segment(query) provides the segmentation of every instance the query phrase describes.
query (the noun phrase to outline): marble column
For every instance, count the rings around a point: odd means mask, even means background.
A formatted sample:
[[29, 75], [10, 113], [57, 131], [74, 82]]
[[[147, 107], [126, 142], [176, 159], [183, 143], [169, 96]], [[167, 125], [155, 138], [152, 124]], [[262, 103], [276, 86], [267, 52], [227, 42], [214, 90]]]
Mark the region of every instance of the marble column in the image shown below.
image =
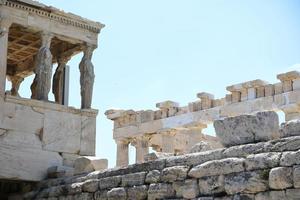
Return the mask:
[[135, 140], [136, 156], [136, 163], [140, 163], [144, 162], [144, 156], [148, 154], [149, 154], [149, 138], [145, 136], [139, 136], [141, 137], [136, 137]]
[[116, 166], [119, 167], [127, 166], [129, 163], [129, 157], [128, 153], [129, 145], [129, 141], [125, 140], [116, 140], [117, 146], [117, 151]]
[[171, 131], [166, 131], [162, 133], [161, 132], [162, 138], [162, 152], [165, 153], [175, 153], [175, 136], [176, 134], [174, 130], [169, 130]]
[[47, 101], [48, 99], [48, 95], [50, 91], [51, 87], [52, 69], [53, 68], [52, 63], [52, 55], [50, 49], [51, 44], [51, 40], [53, 36], [49, 33], [45, 32], [41, 33], [42, 45], [37, 54], [35, 60], [35, 78], [31, 86], [31, 90], [32, 94], [31, 98], [39, 100], [42, 100]]
[[67, 65], [67, 62], [71, 59], [69, 58], [59, 58], [58, 61], [58, 65], [54, 74], [53, 79], [52, 93], [53, 93], [55, 98], [55, 102], [59, 104], [63, 104], [64, 88], [64, 75], [65, 69]]
[[19, 96], [19, 89], [20, 85], [24, 80], [24, 78], [19, 76], [12, 76], [9, 78], [12, 84], [11, 93], [12, 96]]
[[6, 75], [7, 65], [7, 58], [8, 42], [8, 38], [9, 28], [11, 24], [11, 22], [10, 20], [6, 18], [0, 17], [0, 96], [3, 97], [5, 96]]
[[93, 52], [95, 48], [95, 46], [89, 45], [87, 45], [84, 51], [84, 55], [81, 61], [79, 67], [80, 71], [80, 75], [81, 95], [81, 108], [84, 109], [90, 109], [91, 107], [93, 91], [94, 80], [95, 76], [94, 71], [94, 67], [91, 61], [92, 59]]

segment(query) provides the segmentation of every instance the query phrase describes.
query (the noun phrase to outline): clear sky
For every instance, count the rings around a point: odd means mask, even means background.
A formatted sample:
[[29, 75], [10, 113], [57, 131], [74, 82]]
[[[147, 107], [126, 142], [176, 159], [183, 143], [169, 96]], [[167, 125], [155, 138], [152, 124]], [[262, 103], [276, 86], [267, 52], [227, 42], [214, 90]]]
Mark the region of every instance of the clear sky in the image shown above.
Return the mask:
[[[259, 78], [274, 83], [276, 79], [276, 74], [300, 67], [300, 1], [296, 0], [174, 0], [105, 0], [71, 0], [41, 0], [41, 2], [105, 24], [106, 26], [100, 33], [99, 46], [94, 55], [93, 60], [96, 76], [93, 103], [93, 107], [100, 110], [97, 121], [97, 156], [109, 159], [109, 167], [115, 166], [116, 147], [112, 137], [112, 122], [106, 119], [104, 112], [111, 108], [134, 109], [155, 109], [155, 103], [166, 100], [174, 100], [185, 106], [188, 102], [196, 100], [196, 93], [204, 91], [212, 93], [217, 97], [223, 97], [226, 93], [225, 86]], [[79, 108], [80, 102], [79, 75], [78, 64], [82, 56], [80, 55], [70, 60], [71, 74], [70, 104]], [[21, 96], [30, 96], [29, 88], [22, 88]], [[134, 159], [133, 149], [131, 148], [131, 163]], [[23, 85], [30, 84], [32, 80], [28, 79]]]

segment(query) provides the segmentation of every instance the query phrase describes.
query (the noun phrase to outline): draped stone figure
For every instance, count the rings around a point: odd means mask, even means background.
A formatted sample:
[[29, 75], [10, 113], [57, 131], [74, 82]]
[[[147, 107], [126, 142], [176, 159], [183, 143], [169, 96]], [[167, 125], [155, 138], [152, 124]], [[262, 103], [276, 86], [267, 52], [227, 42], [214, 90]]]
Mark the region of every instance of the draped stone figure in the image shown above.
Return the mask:
[[84, 109], [90, 109], [91, 107], [93, 91], [93, 87], [95, 75], [94, 72], [94, 67], [91, 61], [93, 52], [95, 48], [95, 46], [87, 45], [84, 51], [84, 55], [81, 61], [79, 66], [80, 72], [81, 95], [81, 108]]
[[19, 76], [13, 76], [8, 78], [10, 79], [12, 84], [11, 93], [12, 96], [19, 96], [19, 89], [20, 85], [24, 80], [24, 78]]
[[64, 80], [64, 72], [67, 63], [70, 58], [60, 58], [62, 59], [58, 59], [58, 65], [53, 77], [53, 81], [52, 92], [53, 93], [55, 98], [55, 102], [60, 103], [58, 104], [63, 104]]
[[35, 74], [36, 74], [32, 85], [31, 86], [31, 90], [32, 94], [31, 98], [39, 100], [43, 100], [47, 101], [51, 86], [52, 68], [52, 55], [50, 49], [50, 45], [52, 36], [49, 34], [43, 33], [42, 36], [42, 45], [38, 52], [36, 56], [35, 63]]

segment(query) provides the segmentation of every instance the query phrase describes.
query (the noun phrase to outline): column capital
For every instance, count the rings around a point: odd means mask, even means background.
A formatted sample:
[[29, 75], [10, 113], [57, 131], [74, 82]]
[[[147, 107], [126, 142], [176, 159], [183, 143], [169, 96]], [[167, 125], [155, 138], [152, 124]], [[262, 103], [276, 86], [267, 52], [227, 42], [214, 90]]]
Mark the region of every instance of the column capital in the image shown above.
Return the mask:
[[67, 62], [72, 58], [68, 56], [64, 56], [66, 57], [58, 57], [57, 60], [58, 64], [67, 64]]
[[42, 47], [46, 47], [50, 48], [51, 42], [52, 37], [53, 39], [53, 34], [49, 32], [45, 31], [43, 31], [40, 33], [42, 42]]
[[0, 37], [1, 37], [9, 32], [9, 27], [10, 27], [12, 23], [11, 19], [3, 17], [0, 16]]
[[128, 145], [130, 143], [130, 139], [126, 138], [121, 138], [123, 139], [115, 139], [116, 144], [119, 145]]

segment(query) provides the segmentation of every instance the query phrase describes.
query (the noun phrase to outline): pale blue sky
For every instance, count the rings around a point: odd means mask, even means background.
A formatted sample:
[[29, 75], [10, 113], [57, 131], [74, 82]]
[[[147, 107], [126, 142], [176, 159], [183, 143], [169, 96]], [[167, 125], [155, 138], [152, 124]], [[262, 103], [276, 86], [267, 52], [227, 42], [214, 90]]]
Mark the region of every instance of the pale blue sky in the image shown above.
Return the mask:
[[[229, 85], [259, 78], [275, 83], [277, 73], [290, 70], [300, 65], [300, 1], [296, 0], [174, 0], [122, 0], [91, 0], [87, 1], [79, 0], [66, 1], [58, 0], [42, 0], [42, 2], [102, 23], [106, 25], [100, 35], [99, 46], [94, 55], [93, 61], [95, 68], [96, 79], [94, 92], [93, 107], [100, 110], [97, 121], [97, 156], [109, 159], [109, 166], [114, 166], [116, 148], [112, 136], [112, 122], [106, 119], [104, 115], [105, 110], [112, 108], [133, 109], [155, 109], [155, 103], [166, 100], [174, 100], [185, 106], [188, 102], [196, 100], [196, 93], [203, 91], [213, 93], [217, 97], [223, 97], [226, 92], [225, 87]], [[79, 108], [80, 102], [78, 63], [82, 57], [78, 56], [68, 63], [71, 67], [71, 81], [70, 104]], [[23, 88], [20, 95], [29, 96], [29, 88]], [[29, 79], [24, 85], [31, 83]], [[133, 155], [131, 160], [135, 160]]]

